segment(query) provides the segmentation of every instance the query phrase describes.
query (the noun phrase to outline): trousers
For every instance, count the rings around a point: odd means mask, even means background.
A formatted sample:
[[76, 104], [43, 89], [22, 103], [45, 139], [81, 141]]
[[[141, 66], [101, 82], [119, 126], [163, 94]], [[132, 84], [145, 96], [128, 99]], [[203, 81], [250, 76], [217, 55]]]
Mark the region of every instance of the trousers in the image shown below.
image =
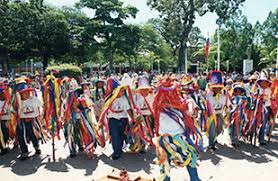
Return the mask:
[[120, 156], [122, 152], [123, 145], [126, 135], [125, 136], [125, 131], [127, 124], [128, 120], [127, 118], [117, 119], [113, 118], [109, 118], [109, 132], [112, 139], [112, 146], [114, 153], [113, 151], [113, 155], [118, 156]]
[[32, 123], [34, 120], [25, 121], [24, 119], [21, 119], [21, 121], [17, 126], [16, 132], [18, 139], [20, 147], [22, 153], [28, 153], [27, 140], [25, 139], [28, 139], [32, 141], [34, 149], [39, 148], [39, 144], [38, 140], [35, 135], [33, 130], [33, 126]]

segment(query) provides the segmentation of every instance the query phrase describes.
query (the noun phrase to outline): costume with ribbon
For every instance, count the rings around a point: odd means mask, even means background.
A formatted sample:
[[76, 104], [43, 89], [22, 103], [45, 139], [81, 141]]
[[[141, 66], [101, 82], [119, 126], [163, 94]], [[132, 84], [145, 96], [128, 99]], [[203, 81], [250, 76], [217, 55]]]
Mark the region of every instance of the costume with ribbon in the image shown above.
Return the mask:
[[5, 154], [8, 150], [7, 148], [10, 140], [13, 140], [15, 137], [16, 120], [14, 118], [11, 108], [11, 91], [9, 87], [8, 88], [8, 84], [7, 80], [1, 79], [0, 82], [0, 124], [1, 122], [0, 129], [0, 148], [1, 154]]
[[223, 93], [224, 83], [223, 73], [219, 71], [212, 71], [210, 74], [210, 82], [209, 86], [210, 90], [208, 92], [206, 96], [206, 101], [207, 103], [206, 107], [208, 118], [207, 117], [206, 129], [206, 133], [209, 139], [209, 148], [213, 149], [214, 151], [215, 147], [215, 143], [219, 134], [223, 133], [225, 123], [227, 122], [228, 116], [226, 116], [226, 114], [230, 108], [231, 103], [229, 99], [228, 95]]
[[227, 124], [228, 129], [229, 127], [229, 132], [231, 139], [232, 145], [236, 147], [239, 143], [240, 138], [243, 134], [243, 129], [246, 124], [248, 121], [248, 117], [247, 115], [250, 108], [249, 104], [249, 100], [247, 96], [246, 95], [246, 91], [243, 83], [237, 82], [232, 87], [231, 93], [232, 97], [231, 96], [232, 109], [230, 114], [230, 118]]
[[42, 102], [37, 96], [35, 89], [29, 87], [26, 81], [26, 78], [20, 78], [16, 80], [16, 97], [15, 106], [17, 109], [17, 124], [16, 133], [19, 143], [22, 154], [21, 155], [21, 159], [24, 160], [28, 157], [28, 150], [27, 143], [31, 140], [36, 151], [36, 155], [41, 153], [39, 146], [39, 140], [45, 143], [48, 137], [42, 125]]
[[76, 150], [78, 145], [79, 151], [83, 151], [85, 148], [86, 154], [87, 152], [89, 158], [91, 158], [92, 154], [95, 150], [95, 149], [98, 144], [102, 146], [104, 145], [104, 140], [101, 139], [99, 135], [96, 123], [97, 123], [93, 110], [92, 100], [84, 93], [82, 88], [77, 88], [77, 89], [70, 91], [67, 98], [66, 105], [66, 109], [64, 117], [64, 127], [65, 137], [69, 147], [70, 151], [70, 157], [76, 156]]
[[252, 115], [249, 121], [246, 126], [245, 130], [248, 135], [251, 142], [255, 145], [256, 145], [256, 140], [258, 135], [259, 144], [260, 143], [262, 145], [266, 144], [265, 141], [265, 137], [266, 135], [270, 136], [270, 133], [272, 125], [274, 121], [273, 116], [274, 116], [271, 107], [271, 87], [272, 83], [267, 77], [263, 71], [256, 82], [256, 86], [254, 90], [253, 89], [254, 95], [254, 102]]
[[180, 95], [179, 89], [175, 82], [170, 79], [165, 79], [162, 83], [157, 89], [157, 94], [154, 101], [153, 105], [155, 121], [155, 129], [158, 136], [154, 138], [154, 143], [156, 147], [157, 159], [158, 164], [161, 166], [161, 175], [159, 180], [170, 180], [170, 166], [172, 161], [176, 167], [187, 167], [191, 180], [197, 181], [199, 180], [197, 172], [197, 159], [199, 154], [202, 150], [202, 138], [198, 124], [192, 117], [188, 115], [188, 106], [185, 102]]

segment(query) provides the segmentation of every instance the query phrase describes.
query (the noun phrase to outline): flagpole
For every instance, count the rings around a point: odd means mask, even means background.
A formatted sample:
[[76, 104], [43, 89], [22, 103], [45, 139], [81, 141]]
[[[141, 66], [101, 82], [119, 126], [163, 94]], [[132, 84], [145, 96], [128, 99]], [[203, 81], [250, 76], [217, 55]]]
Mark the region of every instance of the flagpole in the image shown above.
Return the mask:
[[[209, 68], [209, 62], [208, 53], [206, 56], [206, 73], [208, 76]], [[207, 39], [209, 39], [209, 32], [207, 32]]]
[[220, 71], [220, 25], [219, 23], [218, 30], [218, 50], [217, 53], [218, 51], [217, 62], [217, 70]]

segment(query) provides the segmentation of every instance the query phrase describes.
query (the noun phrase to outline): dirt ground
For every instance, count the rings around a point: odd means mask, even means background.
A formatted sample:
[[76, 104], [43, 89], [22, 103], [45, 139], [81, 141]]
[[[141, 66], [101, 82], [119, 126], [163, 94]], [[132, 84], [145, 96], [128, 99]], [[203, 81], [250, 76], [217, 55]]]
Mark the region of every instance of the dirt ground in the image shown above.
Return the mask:
[[[4, 156], [0, 156], [0, 181], [32, 181], [36, 180], [45, 181], [53, 180], [82, 181], [90, 181], [98, 179], [114, 170], [126, 169], [131, 173], [149, 178], [153, 178], [159, 176], [159, 167], [154, 164], [155, 152], [152, 150], [144, 154], [124, 154], [120, 160], [112, 161], [109, 157], [113, 152], [110, 144], [104, 149], [98, 148], [92, 160], [88, 160], [85, 153], [80, 153], [74, 158], [68, 157], [69, 152], [64, 140], [56, 141], [56, 162], [52, 162], [52, 149], [51, 142], [41, 146], [42, 150], [42, 155], [34, 155], [34, 149], [29, 144], [30, 158], [23, 162], [17, 159], [20, 152], [19, 148], [14, 149]], [[200, 178], [204, 181], [233, 181], [237, 180], [252, 181], [273, 181], [277, 180], [278, 162], [278, 126], [276, 125], [273, 138], [272, 143], [262, 147], [254, 147], [246, 143], [241, 143], [240, 147], [235, 149], [230, 146], [227, 132], [220, 136], [218, 140], [219, 144], [217, 145], [218, 149], [213, 153], [208, 151], [203, 153], [199, 161], [199, 165], [198, 170]], [[171, 174], [173, 181], [181, 181], [190, 180], [186, 168], [181, 168], [177, 169], [173, 168]]]

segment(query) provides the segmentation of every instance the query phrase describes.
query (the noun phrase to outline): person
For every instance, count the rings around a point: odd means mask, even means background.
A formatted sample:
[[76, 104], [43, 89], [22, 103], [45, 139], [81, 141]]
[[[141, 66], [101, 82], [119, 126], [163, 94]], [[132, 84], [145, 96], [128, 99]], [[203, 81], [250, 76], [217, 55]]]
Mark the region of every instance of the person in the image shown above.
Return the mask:
[[[153, 105], [154, 97], [153, 91], [146, 76], [140, 76], [138, 80], [138, 87], [135, 94], [135, 103], [141, 114], [142, 114], [144, 123], [143, 126], [145, 133], [145, 135], [148, 135], [150, 141], [154, 136], [154, 121], [152, 105]], [[141, 147], [137, 152], [145, 153], [145, 143], [142, 142], [145, 142], [141, 139], [142, 146]]]
[[95, 89], [93, 91], [93, 96], [94, 108], [96, 119], [99, 120], [104, 103], [105, 95], [105, 91], [104, 84], [105, 86], [105, 81], [101, 79], [97, 79], [99, 80], [96, 80], [95, 85]]
[[11, 97], [8, 85], [7, 84], [4, 79], [1, 79], [0, 82], [0, 121], [1, 125], [0, 130], [0, 147], [1, 155], [5, 155], [9, 150], [7, 145], [10, 138], [12, 138], [11, 131], [13, 131], [12, 119], [11, 106]]
[[256, 123], [260, 123], [259, 132], [259, 141], [260, 145], [266, 145], [265, 138], [266, 135], [270, 136], [269, 134], [271, 122], [273, 117], [273, 114], [271, 108], [271, 87], [272, 83], [269, 79], [268, 81], [267, 75], [263, 72], [262, 71], [256, 83], [257, 89], [255, 97], [256, 97], [257, 101], [256, 108], [254, 108], [258, 110], [253, 113], [256, 115], [254, 115], [257, 119]]
[[76, 153], [77, 147], [79, 152], [83, 152], [85, 150], [87, 154], [89, 159], [91, 159], [92, 155], [96, 148], [98, 144], [102, 146], [104, 145], [104, 140], [101, 140], [99, 136], [98, 131], [96, 127], [97, 123], [93, 110], [93, 106], [92, 101], [86, 93], [81, 87], [78, 87], [70, 91], [67, 99], [64, 120], [64, 132], [65, 136], [70, 152], [70, 157], [74, 157], [78, 154]]
[[20, 78], [16, 80], [16, 91], [17, 89], [16, 98], [17, 103], [19, 106], [18, 108], [19, 118], [16, 130], [16, 134], [18, 138], [19, 146], [20, 144], [21, 153], [20, 160], [26, 160], [28, 157], [28, 152], [27, 141], [28, 139], [32, 141], [34, 149], [35, 149], [35, 154], [41, 154], [41, 150], [39, 144], [39, 139], [45, 139], [43, 135], [44, 135], [44, 131], [43, 131], [40, 118], [42, 107], [42, 103], [35, 95], [34, 89], [28, 87], [27, 83], [25, 79], [26, 78]]
[[248, 104], [248, 100], [246, 95], [246, 91], [244, 87], [244, 84], [239, 82], [235, 82], [237, 83], [233, 84], [231, 92], [232, 97], [231, 100], [232, 105], [231, 116], [231, 121], [229, 125], [228, 125], [232, 146], [235, 147], [239, 145], [239, 140], [242, 135], [242, 131], [244, 126], [248, 121], [247, 119], [248, 109], [249, 111]]
[[231, 104], [229, 99], [228, 96], [223, 93], [224, 84], [223, 73], [219, 71], [212, 71], [210, 74], [210, 81], [209, 85], [210, 91], [206, 94], [207, 106], [206, 104], [207, 110], [208, 119], [207, 122], [207, 130], [206, 128], [208, 139], [209, 137], [209, 144], [208, 148], [212, 150], [216, 150], [215, 144], [217, 141], [217, 136], [223, 132], [224, 124], [224, 118], [225, 114], [229, 112], [230, 106]]
[[[133, 116], [132, 109], [130, 104], [128, 98], [132, 101], [132, 97], [131, 92], [129, 86], [120, 86], [119, 82], [116, 78], [112, 77], [107, 80], [106, 90], [107, 100], [104, 106], [104, 109], [100, 117], [100, 124], [105, 126], [109, 133], [112, 140], [112, 146], [113, 150], [112, 159], [117, 161], [121, 156], [123, 152], [123, 148], [124, 142], [127, 138], [126, 131], [129, 123], [128, 116], [132, 118]], [[107, 123], [105, 119], [105, 115], [107, 119]], [[129, 90], [127, 94], [127, 89]], [[127, 99], [126, 94], [128, 97]]]
[[157, 135], [154, 139], [154, 143], [156, 146], [157, 161], [161, 168], [161, 175], [157, 180], [170, 181], [170, 170], [172, 161], [177, 167], [186, 167], [189, 173], [190, 179], [192, 181], [200, 181], [198, 174], [196, 164], [198, 156], [201, 150], [201, 145], [195, 145], [194, 142], [200, 143], [197, 139], [201, 140], [201, 136], [200, 131], [198, 131], [194, 122], [188, 115], [188, 110], [186, 104], [181, 97], [179, 93], [179, 89], [177, 85], [171, 79], [167, 78], [159, 85], [157, 94], [153, 103], [155, 118], [155, 128]]

